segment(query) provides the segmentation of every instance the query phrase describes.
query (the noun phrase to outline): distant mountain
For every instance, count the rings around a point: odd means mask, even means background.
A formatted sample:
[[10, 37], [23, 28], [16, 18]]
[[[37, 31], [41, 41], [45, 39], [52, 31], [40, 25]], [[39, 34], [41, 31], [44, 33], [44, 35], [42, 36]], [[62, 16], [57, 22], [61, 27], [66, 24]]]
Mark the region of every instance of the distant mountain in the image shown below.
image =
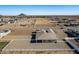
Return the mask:
[[19, 15], [18, 16], [22, 17], [26, 16], [26, 15], [22, 13]]

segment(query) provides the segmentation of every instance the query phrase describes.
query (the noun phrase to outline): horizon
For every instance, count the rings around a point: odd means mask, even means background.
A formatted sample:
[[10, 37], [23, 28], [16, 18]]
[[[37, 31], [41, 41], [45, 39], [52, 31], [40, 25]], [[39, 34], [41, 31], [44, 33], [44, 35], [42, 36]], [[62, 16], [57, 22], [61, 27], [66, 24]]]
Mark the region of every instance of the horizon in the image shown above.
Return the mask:
[[79, 5], [0, 5], [0, 15], [18, 15], [22, 13], [28, 15], [79, 15]]

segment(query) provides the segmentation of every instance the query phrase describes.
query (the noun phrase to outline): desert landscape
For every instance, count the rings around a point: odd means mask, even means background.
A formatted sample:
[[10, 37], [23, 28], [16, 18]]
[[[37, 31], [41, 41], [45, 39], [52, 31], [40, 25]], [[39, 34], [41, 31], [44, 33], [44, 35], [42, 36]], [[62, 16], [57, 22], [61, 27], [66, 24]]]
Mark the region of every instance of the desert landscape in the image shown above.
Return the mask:
[[[69, 41], [72, 42], [71, 40], [75, 40], [73, 41], [77, 40], [75, 41], [78, 42], [78, 38], [77, 35], [74, 34], [76, 31], [78, 34], [78, 32], [79, 31], [75, 28], [78, 28], [79, 18], [79, 16], [58, 16], [46, 15], [48, 16], [44, 15], [46, 16], [42, 15], [29, 15], [21, 14], [19, 15], [9, 16], [1, 15], [0, 18], [0, 53], [3, 54], [31, 54], [29, 53], [34, 54], [34, 53], [37, 54], [41, 54], [39, 53], [46, 54], [74, 54], [79, 52], [78, 48], [79, 50], [78, 46], [77, 46], [77, 50], [74, 46], [72, 46], [75, 45], [77, 44], [72, 43], [74, 44], [72, 45], [71, 43], [69, 43]], [[68, 35], [70, 34], [67, 34], [71, 31], [72, 32], [75, 32], [71, 35], [73, 35], [73, 36], [69, 37]], [[74, 37], [74, 35], [76, 36]]]

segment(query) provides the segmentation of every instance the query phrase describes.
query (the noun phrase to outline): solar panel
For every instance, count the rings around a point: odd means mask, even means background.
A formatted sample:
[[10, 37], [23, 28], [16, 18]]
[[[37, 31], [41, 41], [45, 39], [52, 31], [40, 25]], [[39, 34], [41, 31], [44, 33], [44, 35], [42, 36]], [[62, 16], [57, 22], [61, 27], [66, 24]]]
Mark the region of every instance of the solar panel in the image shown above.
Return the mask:
[[30, 43], [36, 43], [36, 40], [31, 40]]
[[42, 40], [37, 40], [37, 43], [42, 43]]

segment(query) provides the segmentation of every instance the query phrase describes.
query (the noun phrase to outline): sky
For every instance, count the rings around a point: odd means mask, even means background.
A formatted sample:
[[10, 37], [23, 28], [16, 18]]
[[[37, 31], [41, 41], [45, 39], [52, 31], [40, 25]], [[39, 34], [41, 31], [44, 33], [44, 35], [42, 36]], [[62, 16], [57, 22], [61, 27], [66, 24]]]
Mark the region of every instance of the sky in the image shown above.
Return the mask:
[[79, 15], [79, 5], [0, 5], [0, 15], [17, 15], [23, 13], [27, 15]]

